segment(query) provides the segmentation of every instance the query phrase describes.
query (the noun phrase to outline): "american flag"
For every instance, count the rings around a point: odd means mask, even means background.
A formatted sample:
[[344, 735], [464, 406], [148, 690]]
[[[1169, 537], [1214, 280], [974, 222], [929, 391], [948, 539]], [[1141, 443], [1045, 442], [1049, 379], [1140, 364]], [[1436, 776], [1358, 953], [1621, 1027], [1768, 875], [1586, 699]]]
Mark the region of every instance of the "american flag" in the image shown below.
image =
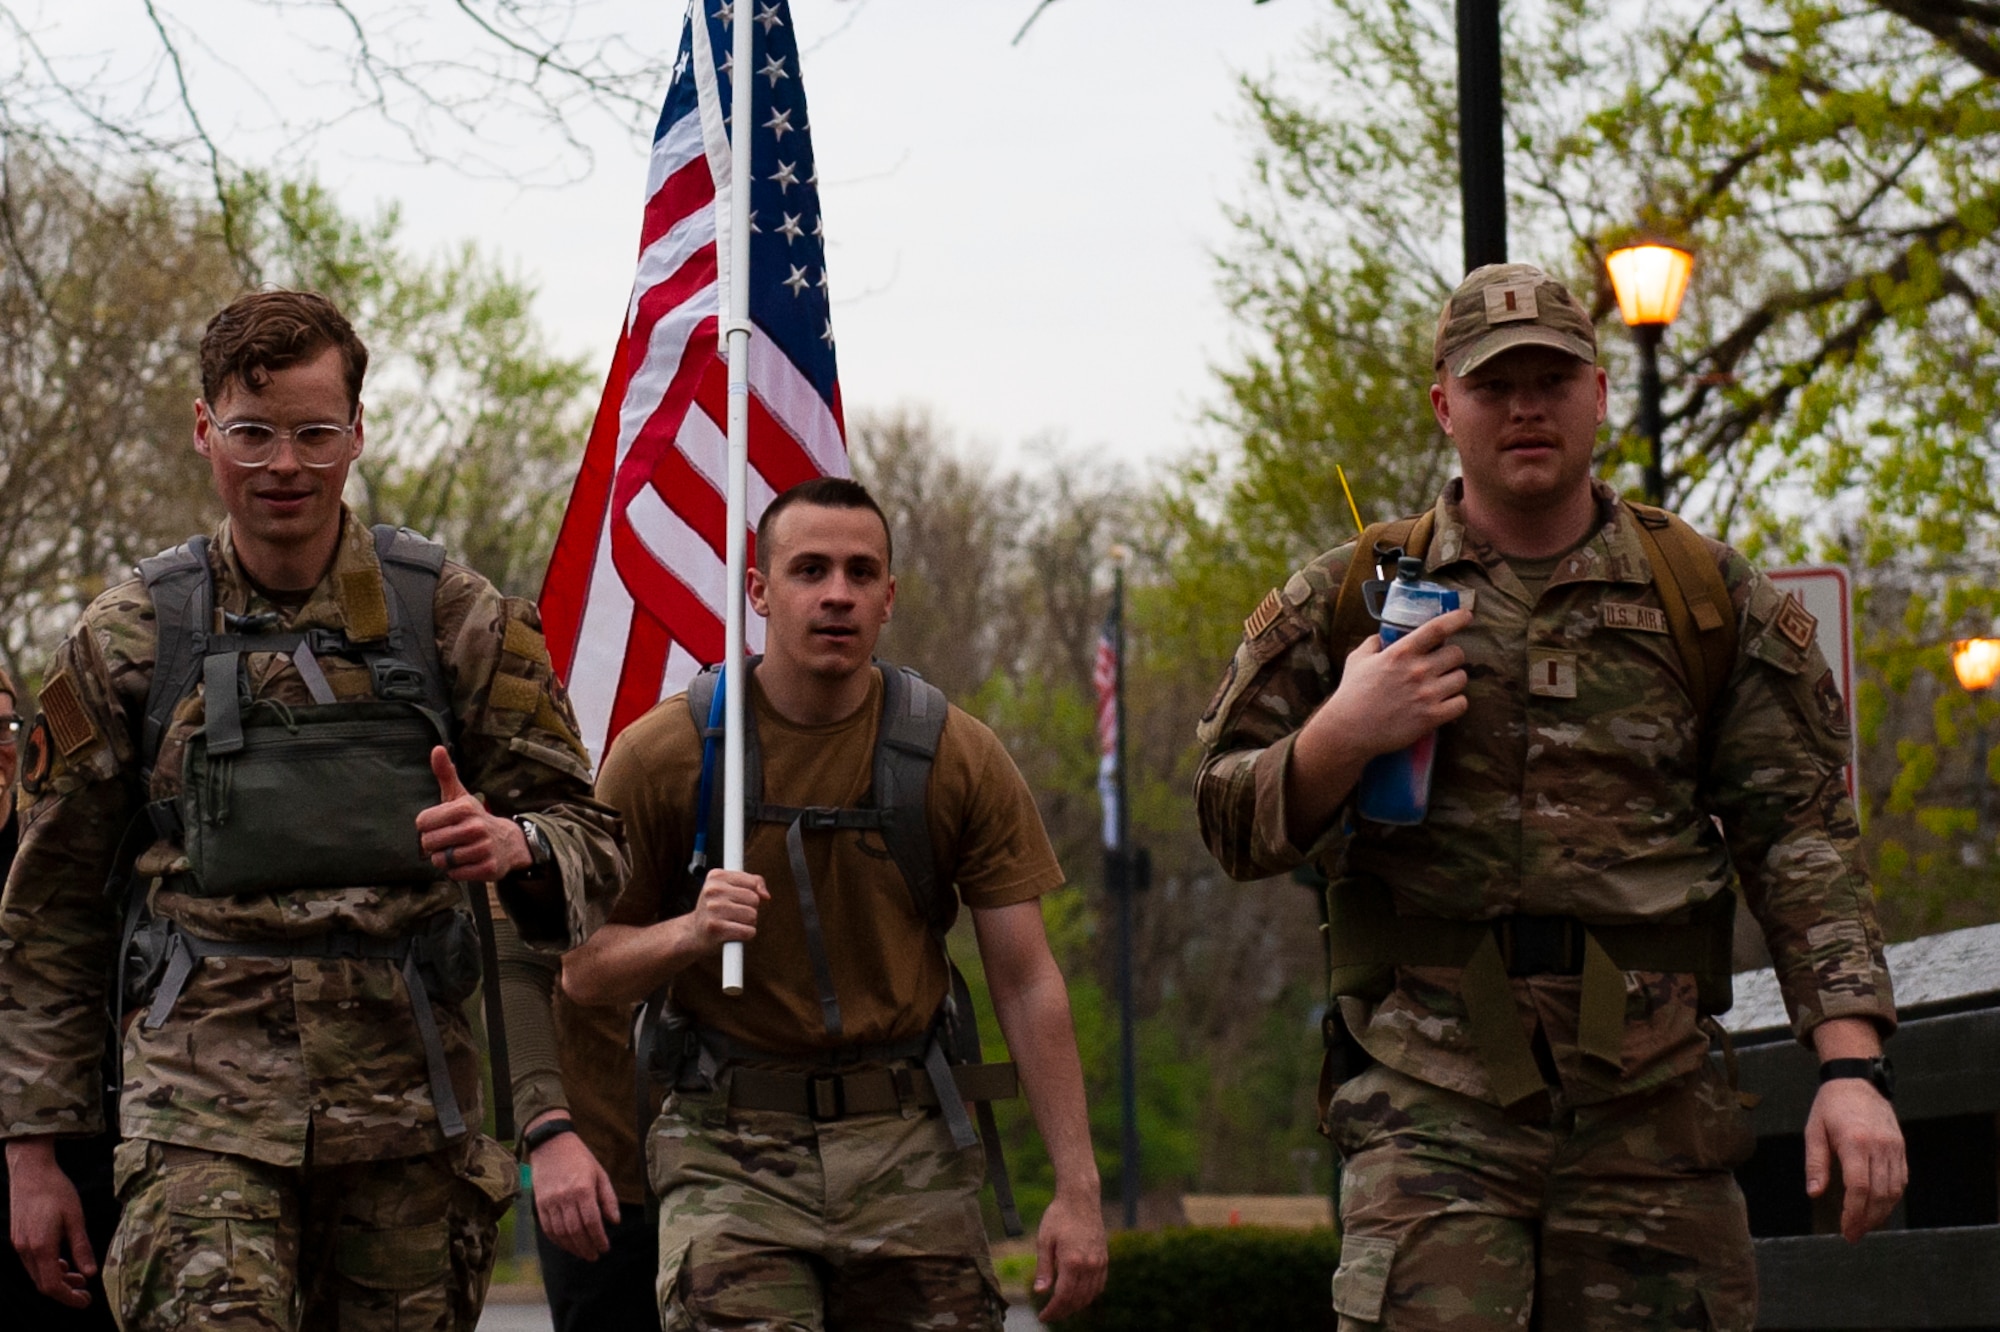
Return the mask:
[[1093, 664], [1092, 678], [1097, 694], [1097, 735], [1101, 754], [1098, 783], [1103, 816], [1103, 844], [1107, 850], [1120, 850], [1119, 787], [1117, 764], [1119, 714], [1117, 690], [1121, 608], [1115, 599], [1100, 632]]
[[[750, 349], [749, 528], [776, 493], [816, 476], [849, 474], [828, 297], [822, 226], [796, 40], [786, 0], [693, 0], [651, 152], [637, 273], [606, 385], [542, 591], [540, 607], [555, 668], [568, 685], [586, 743], [599, 759], [620, 730], [724, 654], [726, 587], [727, 368], [721, 328], [730, 289], [733, 127], [731, 29], [739, 11], [757, 26], [752, 136]], [[746, 620], [750, 651], [762, 648], [763, 621]]]

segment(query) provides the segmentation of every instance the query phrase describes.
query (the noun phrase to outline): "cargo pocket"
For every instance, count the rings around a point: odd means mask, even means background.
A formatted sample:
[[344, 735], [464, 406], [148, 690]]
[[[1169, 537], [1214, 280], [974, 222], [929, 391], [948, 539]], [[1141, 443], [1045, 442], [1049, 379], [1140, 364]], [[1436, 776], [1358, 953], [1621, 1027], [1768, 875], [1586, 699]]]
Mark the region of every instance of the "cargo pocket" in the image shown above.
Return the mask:
[[238, 1158], [201, 1156], [193, 1161], [173, 1162], [156, 1143], [122, 1144], [116, 1159], [123, 1211], [105, 1266], [106, 1290], [123, 1326], [195, 1326], [210, 1321], [254, 1325], [261, 1319], [283, 1326], [294, 1282], [280, 1246], [285, 1229], [285, 1196], [259, 1165]]
[[1388, 1282], [1397, 1247], [1396, 1240], [1387, 1237], [1350, 1235], [1343, 1237], [1339, 1264], [1332, 1278], [1332, 1307], [1341, 1317], [1371, 1324], [1381, 1322], [1388, 1286]]
[[656, 1283], [656, 1300], [661, 1318], [662, 1332], [678, 1332], [695, 1327], [692, 1315], [687, 1307], [684, 1271], [691, 1239], [683, 1239], [676, 1243], [661, 1245]]
[[347, 1280], [371, 1290], [407, 1293], [442, 1284], [446, 1277], [450, 1236], [450, 1223], [439, 1221], [412, 1226], [385, 1228], [341, 1227], [337, 1237], [334, 1262], [336, 1271]]
[[1699, 1290], [1711, 1332], [1751, 1332], [1755, 1324], [1756, 1302], [1754, 1290], [1743, 1292], [1727, 1290], [1718, 1285], [1704, 1285]]

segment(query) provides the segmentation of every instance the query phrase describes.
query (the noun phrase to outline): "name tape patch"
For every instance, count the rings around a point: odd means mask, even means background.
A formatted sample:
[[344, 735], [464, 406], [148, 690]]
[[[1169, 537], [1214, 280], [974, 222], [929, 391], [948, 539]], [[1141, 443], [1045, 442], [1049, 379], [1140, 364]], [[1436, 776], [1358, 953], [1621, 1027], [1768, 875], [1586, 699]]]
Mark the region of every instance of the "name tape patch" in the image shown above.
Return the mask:
[[1663, 609], [1653, 607], [1615, 603], [1605, 603], [1600, 606], [1603, 626], [1610, 629], [1629, 630], [1659, 634], [1666, 634], [1668, 630]]

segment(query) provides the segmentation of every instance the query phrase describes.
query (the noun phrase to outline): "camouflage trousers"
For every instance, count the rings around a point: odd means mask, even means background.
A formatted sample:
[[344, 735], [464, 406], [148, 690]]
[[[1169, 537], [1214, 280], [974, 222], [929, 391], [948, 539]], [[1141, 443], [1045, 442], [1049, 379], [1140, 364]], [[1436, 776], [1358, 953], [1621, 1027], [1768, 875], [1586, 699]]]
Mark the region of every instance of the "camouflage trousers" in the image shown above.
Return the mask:
[[275, 1332], [412, 1332], [473, 1332], [494, 1263], [497, 1222], [518, 1189], [514, 1155], [492, 1139], [475, 1136], [461, 1145], [425, 1156], [319, 1167], [280, 1167], [213, 1151], [134, 1140], [119, 1148], [117, 1174], [123, 1212], [106, 1261], [105, 1285], [124, 1332], [193, 1328]]
[[823, 1121], [782, 1113], [727, 1108], [722, 1093], [674, 1094], [652, 1128], [648, 1146], [649, 1180], [661, 1201], [658, 1291], [664, 1332], [867, 1332], [948, 1328], [958, 1332], [1000, 1332], [1005, 1313], [989, 1256], [979, 1196], [985, 1169], [980, 1147], [958, 1150], [941, 1118], [918, 1108]]
[[1344, 1160], [1339, 1199], [1344, 1244], [1332, 1294], [1341, 1332], [1370, 1328], [1472, 1332], [1541, 1328], [1553, 1332], [1646, 1332], [1685, 1329], [1750, 1332], [1756, 1306], [1755, 1275], [1744, 1201], [1731, 1172], [1754, 1146], [1746, 1112], [1720, 1072], [1707, 1067], [1658, 1090], [1600, 1105], [1559, 1110], [1546, 1124], [1510, 1121], [1496, 1108], [1377, 1065], [1340, 1087], [1329, 1113], [1329, 1128]]

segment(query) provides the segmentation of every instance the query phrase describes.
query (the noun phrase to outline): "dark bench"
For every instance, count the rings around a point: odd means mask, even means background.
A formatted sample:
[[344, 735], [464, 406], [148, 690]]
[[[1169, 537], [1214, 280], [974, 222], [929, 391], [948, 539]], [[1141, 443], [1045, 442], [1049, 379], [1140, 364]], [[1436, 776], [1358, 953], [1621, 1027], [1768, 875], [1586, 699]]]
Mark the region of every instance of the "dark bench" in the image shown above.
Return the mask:
[[1837, 1235], [1838, 1198], [1813, 1202], [1804, 1193], [1803, 1130], [1817, 1086], [1816, 1058], [1793, 1038], [1770, 970], [1737, 975], [1735, 1008], [1723, 1019], [1735, 1040], [1743, 1089], [1763, 1097], [1752, 1113], [1758, 1144], [1755, 1156], [1736, 1173], [1747, 1198], [1760, 1282], [1759, 1329], [2000, 1329], [2000, 1010], [2000, 924], [1943, 934], [1889, 947], [1888, 953], [1902, 1024], [1890, 1047], [1898, 1081], [1897, 1110], [1909, 1145], [1911, 1180], [1905, 1197], [1884, 1229], [1851, 1246]]

